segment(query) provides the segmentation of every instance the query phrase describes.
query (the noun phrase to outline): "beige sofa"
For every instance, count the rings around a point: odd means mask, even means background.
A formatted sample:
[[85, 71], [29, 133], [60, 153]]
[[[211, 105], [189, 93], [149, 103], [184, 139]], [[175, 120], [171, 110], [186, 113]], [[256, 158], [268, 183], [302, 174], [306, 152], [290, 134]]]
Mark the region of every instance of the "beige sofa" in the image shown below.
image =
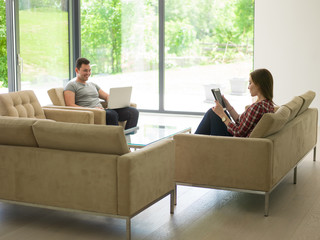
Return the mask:
[[52, 109], [41, 106], [36, 96], [32, 90], [25, 90], [23, 91], [0, 94], [0, 116], [22, 117], [27, 118], [45, 119], [49, 119], [62, 122], [82, 123], [93, 124], [94, 122], [94, 115], [92, 112], [84, 110], [78, 111], [72, 111], [65, 109]]
[[318, 109], [308, 107], [315, 96], [314, 92], [310, 91], [294, 98], [290, 102], [282, 106], [274, 113], [269, 113], [264, 115], [248, 138], [227, 137], [199, 135], [181, 134], [174, 136], [175, 146], [175, 180], [177, 184], [241, 191], [265, 194], [265, 216], [268, 216], [269, 206], [269, 195], [272, 191], [291, 170], [294, 169], [294, 182], [296, 182], [297, 164], [314, 148], [314, 161], [316, 151], [318, 120]]
[[[47, 91], [47, 92], [53, 104], [52, 106], [46, 106], [46, 108], [61, 109], [69, 110], [86, 111], [91, 111], [94, 115], [94, 124], [99, 124], [106, 125], [106, 113], [104, 110], [92, 108], [80, 107], [74, 107], [66, 106], [63, 93], [65, 89], [61, 88], [52, 88]], [[119, 124], [120, 126], [125, 127], [126, 121], [120, 121]], [[107, 103], [102, 101], [102, 105], [106, 108], [107, 107]], [[131, 102], [130, 106], [136, 108], [137, 106], [136, 104], [132, 103]]]
[[0, 200], [5, 201], [47, 208], [78, 211], [127, 219], [127, 239], [130, 239], [130, 219], [152, 204], [166, 196], [171, 194], [171, 213], [173, 213], [174, 171], [174, 145], [173, 140], [163, 140], [134, 152], [130, 152], [126, 142], [122, 126], [108, 126], [89, 124], [66, 123], [43, 119], [7, 117], [0, 116]]

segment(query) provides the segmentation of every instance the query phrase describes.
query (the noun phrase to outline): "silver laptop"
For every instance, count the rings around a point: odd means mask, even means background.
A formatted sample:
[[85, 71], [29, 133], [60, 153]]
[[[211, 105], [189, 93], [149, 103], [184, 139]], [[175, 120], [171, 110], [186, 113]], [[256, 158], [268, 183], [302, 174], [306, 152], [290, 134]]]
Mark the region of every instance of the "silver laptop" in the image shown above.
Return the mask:
[[126, 87], [110, 88], [109, 94], [108, 107], [110, 109], [115, 109], [120, 108], [129, 107], [131, 98], [132, 89], [131, 85], [130, 87]]

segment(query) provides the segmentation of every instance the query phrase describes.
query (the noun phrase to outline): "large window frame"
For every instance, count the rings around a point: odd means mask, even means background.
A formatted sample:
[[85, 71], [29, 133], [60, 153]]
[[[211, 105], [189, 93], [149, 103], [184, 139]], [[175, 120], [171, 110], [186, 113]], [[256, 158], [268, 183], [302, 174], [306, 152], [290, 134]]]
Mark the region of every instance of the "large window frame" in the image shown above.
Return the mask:
[[[19, 27], [18, 23], [19, 13], [19, 0], [13, 0], [11, 1], [6, 1], [7, 27], [7, 43], [8, 61], [8, 80], [9, 92], [17, 91], [21, 90], [21, 81], [19, 68], [22, 66], [19, 60]], [[178, 114], [199, 115], [203, 115], [203, 112], [175, 111], [165, 110], [165, 36], [165, 0], [158, 0], [159, 8], [159, 76], [158, 80], [159, 92], [159, 105], [157, 110], [143, 109], [138, 109], [142, 112], [159, 113]], [[68, 8], [69, 20], [69, 78], [71, 79], [76, 76], [74, 71], [75, 67], [75, 61], [81, 54], [81, 29], [80, 14], [81, 0], [69, 0]]]

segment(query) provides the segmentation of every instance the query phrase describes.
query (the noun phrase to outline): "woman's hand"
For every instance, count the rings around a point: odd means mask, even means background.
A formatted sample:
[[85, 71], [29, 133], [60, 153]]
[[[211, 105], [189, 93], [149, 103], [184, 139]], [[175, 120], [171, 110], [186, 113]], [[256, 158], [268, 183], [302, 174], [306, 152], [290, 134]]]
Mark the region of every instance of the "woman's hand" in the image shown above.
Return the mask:
[[215, 107], [212, 107], [212, 111], [214, 112], [221, 118], [225, 115], [222, 105], [217, 101], [215, 101], [216, 105]]
[[223, 94], [222, 96], [223, 100], [225, 104], [226, 108], [228, 111], [232, 109], [233, 108], [229, 102], [224, 96]]

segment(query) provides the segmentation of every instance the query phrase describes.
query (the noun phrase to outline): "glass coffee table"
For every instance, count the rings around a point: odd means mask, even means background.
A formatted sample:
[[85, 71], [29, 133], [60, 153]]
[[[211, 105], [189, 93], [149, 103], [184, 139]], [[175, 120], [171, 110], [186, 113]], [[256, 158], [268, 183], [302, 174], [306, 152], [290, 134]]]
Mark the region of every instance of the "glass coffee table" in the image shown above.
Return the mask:
[[125, 135], [129, 148], [133, 148], [135, 149], [142, 148], [150, 144], [166, 138], [170, 138], [177, 134], [182, 133], [191, 133], [191, 127], [165, 126], [167, 125], [155, 125], [149, 124], [151, 125], [145, 125], [139, 126], [139, 128], [131, 133]]

